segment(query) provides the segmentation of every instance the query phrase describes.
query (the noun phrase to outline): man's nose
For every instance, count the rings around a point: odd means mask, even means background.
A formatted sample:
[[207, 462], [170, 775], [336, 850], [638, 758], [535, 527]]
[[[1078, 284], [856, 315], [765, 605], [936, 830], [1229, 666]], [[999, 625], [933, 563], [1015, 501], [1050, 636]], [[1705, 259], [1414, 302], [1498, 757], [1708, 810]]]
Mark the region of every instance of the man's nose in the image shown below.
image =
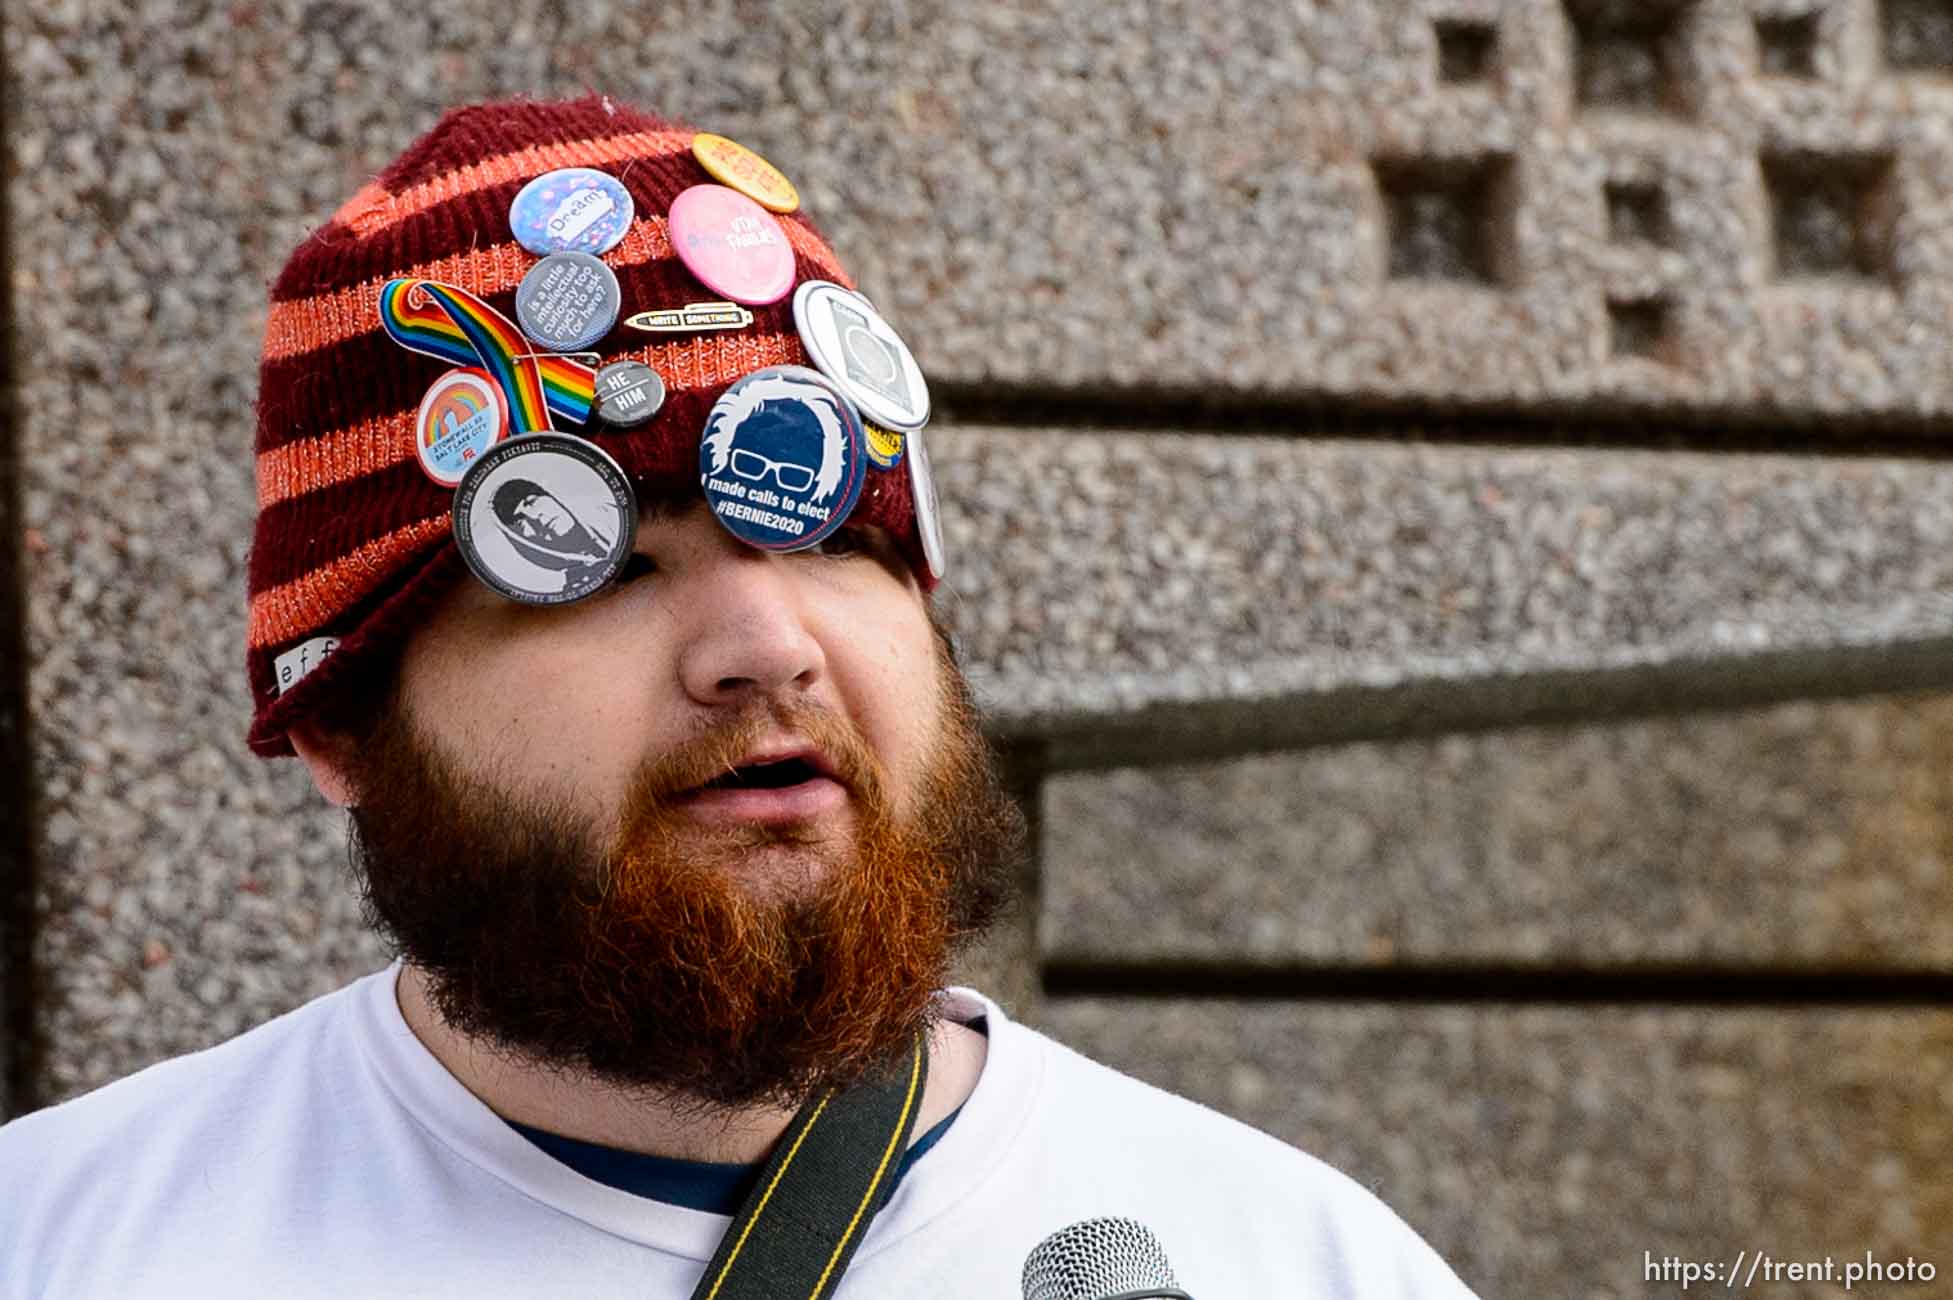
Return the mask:
[[717, 551], [688, 584], [688, 608], [681, 611], [681, 644], [678, 667], [683, 688], [696, 702], [713, 707], [738, 702], [749, 695], [793, 694], [811, 689], [825, 675], [824, 653], [797, 600], [793, 577], [779, 558], [728, 540], [730, 545]]

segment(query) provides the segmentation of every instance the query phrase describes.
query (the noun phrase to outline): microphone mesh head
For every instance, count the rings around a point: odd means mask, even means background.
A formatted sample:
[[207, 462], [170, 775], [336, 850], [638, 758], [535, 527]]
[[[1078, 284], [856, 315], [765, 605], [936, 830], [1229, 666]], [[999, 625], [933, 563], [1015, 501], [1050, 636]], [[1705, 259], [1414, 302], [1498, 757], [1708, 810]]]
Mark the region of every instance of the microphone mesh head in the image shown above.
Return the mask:
[[1022, 1279], [1023, 1300], [1097, 1300], [1137, 1292], [1146, 1293], [1159, 1288], [1178, 1288], [1165, 1252], [1151, 1230], [1131, 1219], [1106, 1217], [1077, 1222], [1047, 1237], [1027, 1256]]

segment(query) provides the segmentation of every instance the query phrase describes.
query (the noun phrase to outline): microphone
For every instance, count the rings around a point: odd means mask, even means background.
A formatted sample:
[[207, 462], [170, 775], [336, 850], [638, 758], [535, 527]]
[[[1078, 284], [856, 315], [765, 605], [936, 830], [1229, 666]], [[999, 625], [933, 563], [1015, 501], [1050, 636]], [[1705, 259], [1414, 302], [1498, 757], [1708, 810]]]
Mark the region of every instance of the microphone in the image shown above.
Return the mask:
[[1142, 1224], [1127, 1218], [1101, 1217], [1077, 1222], [1047, 1237], [1027, 1256], [1022, 1277], [1023, 1300], [1192, 1300], [1188, 1293], [1180, 1289], [1161, 1245], [1153, 1233]]

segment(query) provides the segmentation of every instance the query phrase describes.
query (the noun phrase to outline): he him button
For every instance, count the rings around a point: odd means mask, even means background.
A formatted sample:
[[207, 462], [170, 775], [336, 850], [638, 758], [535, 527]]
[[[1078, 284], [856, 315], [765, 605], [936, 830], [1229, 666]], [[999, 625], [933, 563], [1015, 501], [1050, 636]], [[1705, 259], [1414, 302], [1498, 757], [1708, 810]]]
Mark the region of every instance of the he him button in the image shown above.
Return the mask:
[[541, 255], [565, 252], [600, 254], [616, 246], [627, 232], [634, 215], [634, 201], [620, 182], [606, 173], [587, 167], [554, 170], [527, 183], [510, 204], [510, 225], [517, 242], [528, 251]]
[[673, 202], [668, 215], [669, 237], [683, 263], [707, 288], [740, 305], [761, 306], [781, 300], [793, 286], [796, 260], [786, 235], [773, 215], [745, 195], [720, 185], [698, 185], [681, 192]]
[[545, 257], [529, 270], [518, 287], [515, 302], [516, 317], [525, 335], [538, 347], [555, 352], [575, 352], [591, 347], [615, 327], [622, 303], [621, 289], [615, 273], [597, 257], [582, 253], [558, 253]]
[[867, 471], [863, 429], [857, 412], [838, 388], [814, 370], [798, 366], [778, 366], [755, 371], [731, 385], [712, 408], [700, 446], [701, 486], [715, 517], [731, 534], [759, 549], [784, 552], [812, 547], [842, 526], [858, 502]]
[[928, 422], [930, 408], [927, 384], [908, 347], [865, 298], [829, 281], [811, 280], [800, 285], [793, 297], [793, 312], [798, 332], [816, 368], [841, 387], [867, 420], [903, 434], [923, 428]]
[[544, 432], [505, 440], [476, 460], [456, 491], [452, 509], [453, 535], [465, 561], [477, 578], [504, 597], [527, 604], [556, 605], [583, 599], [599, 590], [623, 568], [635, 545], [637, 518], [635, 496], [619, 464], [594, 443], [572, 435]]
[[693, 151], [696, 158], [714, 179], [743, 193], [771, 211], [782, 214], [791, 213], [800, 207], [800, 198], [796, 188], [782, 172], [758, 154], [725, 136], [701, 132], [694, 138]]
[[620, 428], [640, 425], [652, 418], [664, 404], [666, 388], [659, 374], [647, 364], [635, 361], [618, 361], [605, 366], [595, 376], [596, 414], [605, 424]]

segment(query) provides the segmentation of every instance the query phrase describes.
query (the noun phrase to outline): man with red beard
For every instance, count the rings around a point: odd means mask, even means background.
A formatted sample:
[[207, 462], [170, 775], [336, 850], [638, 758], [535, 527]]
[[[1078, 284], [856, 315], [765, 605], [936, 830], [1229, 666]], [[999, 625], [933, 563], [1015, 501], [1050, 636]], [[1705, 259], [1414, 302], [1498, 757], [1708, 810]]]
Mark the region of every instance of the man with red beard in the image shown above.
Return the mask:
[[[579, 370], [560, 362], [531, 390], [498, 319], [543, 251], [524, 240], [526, 196], [557, 186], [547, 230], [585, 242], [615, 275], [624, 309], [678, 313], [723, 285], [675, 234], [679, 197], [709, 183], [726, 152], [704, 136], [606, 101], [483, 105], [451, 114], [303, 243], [273, 287], [260, 392], [249, 646], [255, 751], [301, 758], [325, 798], [348, 809], [368, 913], [400, 955], [391, 966], [212, 1050], [171, 1061], [0, 1130], [0, 1297], [203, 1296], [1197, 1296], [1456, 1297], [1469, 1294], [1421, 1240], [1365, 1191], [1299, 1151], [1068, 1052], [972, 989], [944, 988], [951, 961], [996, 915], [1024, 840], [930, 598], [943, 566], [924, 451], [911, 429], [907, 461], [860, 471], [855, 389], [801, 366], [824, 361], [817, 331], [776, 292], [734, 329], [644, 336], [614, 328], [594, 346], [600, 364], [648, 364], [665, 392], [654, 418], [606, 424], [601, 402], [582, 440], [524, 426], [452, 483], [417, 449], [416, 406], [439, 370], [415, 353], [467, 338], [491, 380], [500, 357], [509, 400], [574, 405]], [[537, 485], [585, 519], [612, 509], [628, 523], [598, 585], [524, 591], [522, 559], [469, 539], [469, 500], [493, 498], [501, 456], [533, 459]], [[728, 391], [764, 370], [780, 393], [815, 392], [828, 453], [818, 492], [834, 506], [796, 510], [779, 447], [747, 446], [727, 410], [792, 420], [791, 397], [731, 402]], [[845, 293], [851, 322], [872, 314], [815, 228], [762, 183], [779, 232], [742, 214], [738, 249], [791, 248], [792, 282]], [[437, 277], [452, 331], [436, 319], [390, 313], [398, 277]], [[713, 418], [755, 493], [700, 471], [701, 434]]]

